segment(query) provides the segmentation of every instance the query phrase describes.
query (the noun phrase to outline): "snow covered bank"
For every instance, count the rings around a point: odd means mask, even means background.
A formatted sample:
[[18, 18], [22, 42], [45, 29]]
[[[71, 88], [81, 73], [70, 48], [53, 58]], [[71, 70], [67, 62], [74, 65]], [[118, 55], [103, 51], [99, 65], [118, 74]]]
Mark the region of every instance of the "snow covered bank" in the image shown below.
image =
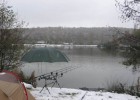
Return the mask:
[[44, 89], [40, 94], [40, 90], [43, 88], [39, 87], [36, 87], [38, 88], [32, 88], [30, 91], [32, 95], [37, 99], [35, 100], [140, 100], [140, 98], [136, 97], [137, 96], [133, 96], [126, 94], [122, 94], [112, 93], [99, 91], [99, 92], [90, 91], [86, 91], [75, 89], [71, 89], [61, 88], [63, 89], [55, 88], [47, 88], [49, 89], [51, 94], [50, 95], [46, 89]]
[[48, 87], [48, 88], [50, 92], [50, 95], [49, 93], [46, 89], [45, 87], [41, 93], [40, 92], [42, 89], [42, 87], [33, 88], [32, 85], [25, 83], [24, 82], [25, 87], [29, 89], [31, 93], [35, 98], [37, 100], [140, 100], [140, 98], [135, 96], [132, 96], [127, 94], [123, 94], [113, 93], [107, 92], [97, 91], [99, 92], [91, 91], [85, 91], [77, 89], [73, 89], [63, 88], [62, 89], [58, 88], [52, 88]]

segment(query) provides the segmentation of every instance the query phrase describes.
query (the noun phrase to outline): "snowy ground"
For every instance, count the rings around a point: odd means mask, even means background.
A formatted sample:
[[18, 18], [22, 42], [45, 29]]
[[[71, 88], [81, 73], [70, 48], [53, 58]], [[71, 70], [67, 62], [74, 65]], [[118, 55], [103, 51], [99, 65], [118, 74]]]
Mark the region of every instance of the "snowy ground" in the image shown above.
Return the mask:
[[100, 92], [90, 91], [85, 91], [77, 89], [73, 89], [63, 88], [62, 89], [58, 88], [48, 88], [50, 92], [50, 95], [49, 93], [46, 89], [45, 87], [41, 93], [40, 92], [42, 88], [40, 87], [34, 88], [29, 84], [24, 83], [24, 84], [27, 89], [28, 87], [31, 93], [35, 98], [37, 100], [140, 100], [140, 98], [135, 96], [133, 96], [126, 94], [121, 94], [106, 92], [98, 91]]
[[40, 90], [43, 88], [39, 87], [36, 87], [38, 88], [33, 88], [30, 90], [31, 94], [35, 97], [36, 100], [140, 100], [140, 98], [138, 98], [138, 97], [125, 94], [121, 94], [113, 93], [98, 91], [100, 92], [89, 91], [85, 91], [76, 89], [71, 89], [61, 88], [63, 89], [55, 88], [48, 88], [50, 92], [50, 95], [46, 89], [44, 89], [40, 94]]

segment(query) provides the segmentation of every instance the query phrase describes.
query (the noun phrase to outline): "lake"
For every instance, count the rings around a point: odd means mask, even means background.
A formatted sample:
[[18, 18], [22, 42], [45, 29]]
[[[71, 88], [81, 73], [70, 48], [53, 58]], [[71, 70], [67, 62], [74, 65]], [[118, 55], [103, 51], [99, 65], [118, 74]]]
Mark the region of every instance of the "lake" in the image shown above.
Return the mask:
[[[137, 77], [140, 76], [140, 74], [137, 72], [133, 73], [131, 67], [127, 68], [125, 67], [127, 66], [122, 65], [122, 62], [123, 58], [117, 54], [116, 53], [106, 52], [101, 50], [96, 47], [92, 46], [94, 47], [56, 47], [63, 52], [69, 57], [70, 61], [70, 62], [49, 63], [45, 62], [39, 63], [24, 63], [22, 68], [23, 72], [27, 75], [30, 75], [32, 71], [35, 71], [35, 75], [37, 76], [43, 74], [53, 71], [70, 66], [76, 66], [80, 67], [80, 68], [73, 70], [69, 72], [65, 73], [63, 77], [58, 79], [60, 86], [66, 88], [79, 88], [83, 87], [92, 88], [105, 88], [110, 84], [118, 82], [125, 83], [128, 85], [133, 85], [137, 81]], [[42, 81], [38, 81], [38, 86], [43, 86], [44, 84], [44, 80], [40, 80]]]

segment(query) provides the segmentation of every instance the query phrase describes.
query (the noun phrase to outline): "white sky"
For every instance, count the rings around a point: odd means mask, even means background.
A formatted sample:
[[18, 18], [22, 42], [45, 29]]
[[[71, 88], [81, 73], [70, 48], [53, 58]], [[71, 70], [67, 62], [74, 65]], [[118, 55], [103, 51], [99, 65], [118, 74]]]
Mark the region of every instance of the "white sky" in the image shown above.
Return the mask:
[[59, 26], [66, 27], [104, 27], [108, 26], [117, 27], [133, 27], [133, 23], [131, 22], [126, 22], [122, 23], [123, 21], [120, 17], [121, 14], [118, 9], [115, 5], [115, 0], [9, 0], [8, 3], [9, 5], [13, 6], [14, 11], [17, 12], [20, 19], [25, 21], [25, 22], [29, 23], [28, 27], [46, 27], [50, 26], [55, 27]]

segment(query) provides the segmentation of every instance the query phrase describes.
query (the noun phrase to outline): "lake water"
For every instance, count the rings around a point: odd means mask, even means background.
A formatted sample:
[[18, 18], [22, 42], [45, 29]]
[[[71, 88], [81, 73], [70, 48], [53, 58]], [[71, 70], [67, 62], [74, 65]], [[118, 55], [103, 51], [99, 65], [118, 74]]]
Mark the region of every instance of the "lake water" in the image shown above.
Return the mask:
[[[127, 68], [123, 65], [121, 63], [123, 59], [123, 58], [116, 54], [114, 54], [110, 52], [105, 52], [95, 47], [86, 48], [82, 47], [67, 48], [63, 47], [59, 48], [56, 49], [59, 49], [63, 52], [70, 58], [70, 62], [66, 63], [67, 62], [55, 63], [49, 63], [45, 62], [39, 63], [24, 63], [22, 69], [26, 75], [30, 75], [32, 71], [35, 71], [35, 76], [43, 74], [53, 71], [70, 66], [76, 66], [80, 67], [80, 68], [73, 70], [69, 72], [65, 73], [63, 77], [58, 79], [59, 82], [61, 87], [70, 88], [79, 88], [83, 87], [92, 88], [106, 88], [108, 85], [109, 84], [117, 82], [125, 83], [128, 85], [136, 84], [134, 83], [137, 81], [137, 77], [140, 76], [140, 75], [137, 71], [137, 73], [132, 72], [132, 71], [131, 67]], [[38, 81], [38, 86], [43, 86], [44, 84], [44, 80], [40, 80], [42, 81]]]

